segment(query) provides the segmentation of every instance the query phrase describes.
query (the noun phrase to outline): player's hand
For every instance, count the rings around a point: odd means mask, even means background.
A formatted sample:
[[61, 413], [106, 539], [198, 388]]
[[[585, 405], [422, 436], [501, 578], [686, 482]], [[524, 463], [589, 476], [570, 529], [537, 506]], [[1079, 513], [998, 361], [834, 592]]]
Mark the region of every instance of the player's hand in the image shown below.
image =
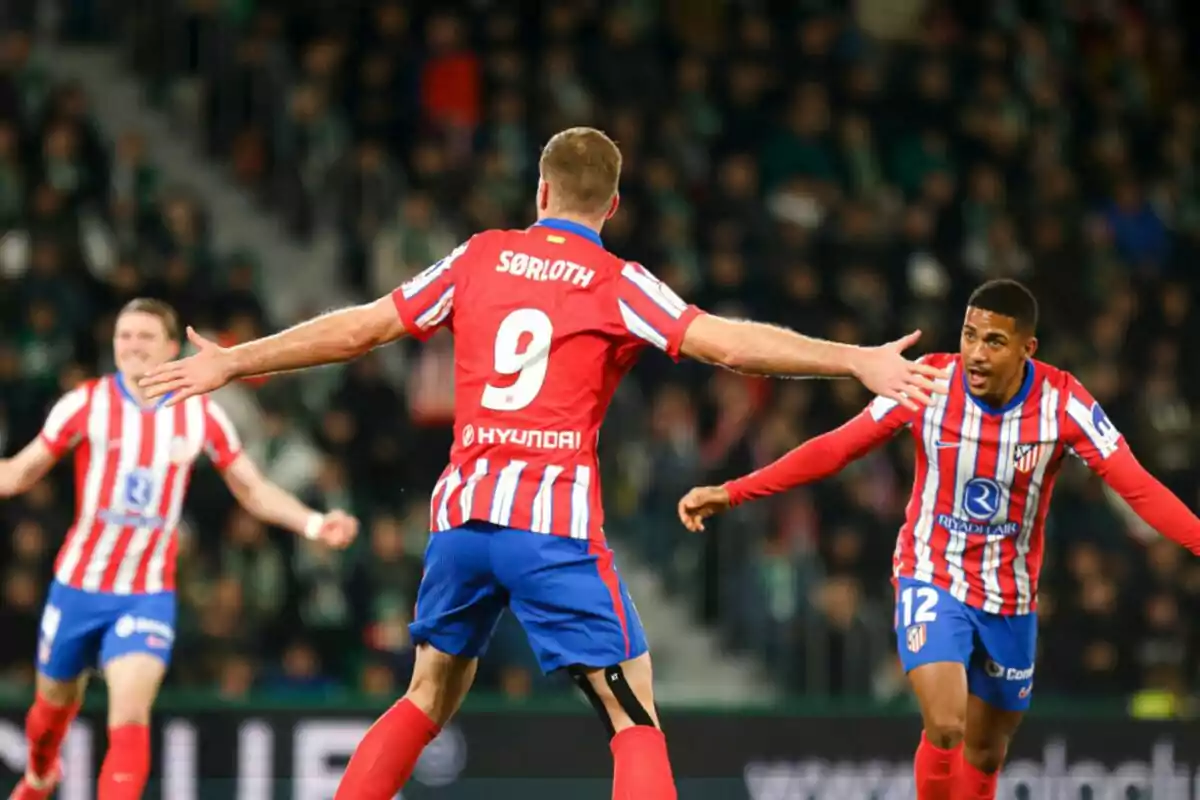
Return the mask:
[[334, 510], [324, 515], [323, 521], [317, 540], [334, 549], [343, 549], [349, 546], [356, 538], [359, 526], [358, 520], [354, 517], [341, 510]]
[[171, 394], [166, 405], [174, 405], [192, 396], [202, 395], [220, 388], [233, 380], [235, 374], [229, 350], [203, 337], [192, 328], [187, 327], [187, 338], [197, 349], [196, 353], [186, 358], [165, 363], [152, 369], [140, 379], [139, 386], [149, 400]]
[[859, 352], [858, 362], [854, 366], [854, 374], [872, 392], [896, 401], [906, 408], [914, 411], [931, 404], [933, 394], [947, 394], [949, 371], [906, 359], [902, 353], [918, 341], [922, 333], [917, 330], [895, 341], [878, 347], [864, 348]]
[[705, 530], [704, 520], [718, 513], [728, 510], [731, 504], [728, 492], [723, 486], [706, 486], [691, 489], [678, 503], [678, 512], [681, 522], [689, 531], [696, 532]]

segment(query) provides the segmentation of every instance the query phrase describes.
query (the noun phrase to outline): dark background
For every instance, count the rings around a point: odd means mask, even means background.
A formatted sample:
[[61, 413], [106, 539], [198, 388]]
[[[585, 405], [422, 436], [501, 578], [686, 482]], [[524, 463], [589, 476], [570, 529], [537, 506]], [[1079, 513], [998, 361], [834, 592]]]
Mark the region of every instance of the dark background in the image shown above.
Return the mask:
[[[964, 297], [985, 277], [1026, 279], [1043, 302], [1042, 355], [1075, 372], [1102, 402], [1146, 465], [1194, 508], [1200, 499], [1196, 438], [1200, 191], [1195, 17], [1184, 3], [868, 0], [855, 3], [688, 0], [433, 3], [376, 1], [71, 0], [52, 33], [71, 43], [116, 49], [151, 103], [196, 145], [195, 156], [237, 183], [299, 243], [336, 236], [340, 273], [363, 299], [386, 292], [480, 228], [530, 223], [538, 146], [563, 125], [597, 124], [618, 139], [626, 159], [622, 210], [604, 232], [612, 251], [644, 262], [688, 298], [710, 310], [777, 321], [815, 335], [874, 344], [920, 325], [922, 351], [955, 348]], [[195, 479], [184, 535], [178, 658], [170, 682], [230, 698], [394, 696], [405, 683], [411, 655], [405, 631], [427, 528], [426, 498], [450, 443], [449, 340], [397, 347], [398, 381], [376, 357], [350, 367], [238, 386], [223, 397], [268, 475], [320, 507], [344, 506], [364, 519], [362, 543], [346, 554], [328, 555], [245, 518], [207, 469]], [[612, 535], [633, 545], [727, 648], [760, 658], [777, 684], [798, 695], [891, 701], [905, 696], [891, 644], [888, 564], [911, 478], [910, 446], [902, 442], [860, 462], [836, 479], [729, 514], [705, 537], [686, 536], [673, 517], [674, 501], [692, 484], [730, 478], [847, 419], [869, 399], [853, 382], [761, 382], [648, 356], [618, 395], [602, 448]], [[258, 253], [218, 251], [202, 196], [167, 181], [136, 130], [106, 130], [78, 87], [53, 82], [30, 35], [33, 3], [3, 3], [0, 65], [0, 449], [11, 455], [35, 435], [52, 401], [81, 378], [108, 369], [112, 313], [129, 297], [147, 293], [176, 303], [186, 321], [235, 342], [294, 322], [269, 316]], [[1185, 713], [1196, 686], [1200, 569], [1180, 550], [1133, 525], [1081, 468], [1061, 479], [1049, 524], [1037, 696], [1162, 698], [1153, 713]], [[66, 467], [25, 497], [0, 504], [0, 677], [14, 692], [28, 691], [38, 616], [54, 551], [69, 523], [73, 492]], [[517, 699], [568, 688], [536, 677], [521, 634], [506, 622], [481, 674], [481, 687]]]

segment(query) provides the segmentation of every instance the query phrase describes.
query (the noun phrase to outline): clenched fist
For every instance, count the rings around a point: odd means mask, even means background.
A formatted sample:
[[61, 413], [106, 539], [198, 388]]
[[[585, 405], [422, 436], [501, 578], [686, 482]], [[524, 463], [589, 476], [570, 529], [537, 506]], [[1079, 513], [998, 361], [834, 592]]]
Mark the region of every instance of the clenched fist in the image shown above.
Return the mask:
[[731, 504], [729, 494], [723, 486], [706, 486], [691, 489], [680, 501], [678, 505], [678, 513], [682, 523], [688, 530], [696, 532], [705, 530], [704, 520], [718, 513], [728, 510]]

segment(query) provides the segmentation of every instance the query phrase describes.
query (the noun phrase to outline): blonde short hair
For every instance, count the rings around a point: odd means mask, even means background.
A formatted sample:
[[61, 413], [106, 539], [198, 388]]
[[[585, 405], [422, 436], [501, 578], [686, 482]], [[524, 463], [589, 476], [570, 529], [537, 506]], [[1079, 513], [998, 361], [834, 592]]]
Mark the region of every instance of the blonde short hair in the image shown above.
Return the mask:
[[542, 152], [539, 164], [542, 179], [553, 187], [553, 203], [561, 211], [583, 214], [599, 214], [607, 211], [618, 191], [622, 160], [619, 148], [604, 132], [590, 127], [574, 127], [559, 132], [548, 141]]

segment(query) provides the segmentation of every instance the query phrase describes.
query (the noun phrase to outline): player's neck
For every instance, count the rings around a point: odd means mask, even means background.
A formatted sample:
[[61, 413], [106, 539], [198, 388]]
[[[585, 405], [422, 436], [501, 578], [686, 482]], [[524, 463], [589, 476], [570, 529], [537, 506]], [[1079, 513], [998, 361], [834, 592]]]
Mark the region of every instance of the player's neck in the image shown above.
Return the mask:
[[137, 380], [119, 372], [117, 374], [121, 390], [128, 400], [143, 408], [153, 407], [155, 403], [147, 400], [143, 392], [137, 384]]
[[999, 409], [1005, 408], [1021, 391], [1027, 379], [1027, 371], [1030, 367], [1029, 361], [1025, 361], [1009, 385], [998, 396], [991, 396], [980, 398], [989, 406]]
[[604, 221], [603, 217], [586, 216], [574, 213], [566, 212], [560, 212], [552, 209], [548, 209], [540, 215], [538, 221], [543, 222], [550, 220], [556, 220], [570, 222], [589, 228], [599, 234], [603, 227]]

